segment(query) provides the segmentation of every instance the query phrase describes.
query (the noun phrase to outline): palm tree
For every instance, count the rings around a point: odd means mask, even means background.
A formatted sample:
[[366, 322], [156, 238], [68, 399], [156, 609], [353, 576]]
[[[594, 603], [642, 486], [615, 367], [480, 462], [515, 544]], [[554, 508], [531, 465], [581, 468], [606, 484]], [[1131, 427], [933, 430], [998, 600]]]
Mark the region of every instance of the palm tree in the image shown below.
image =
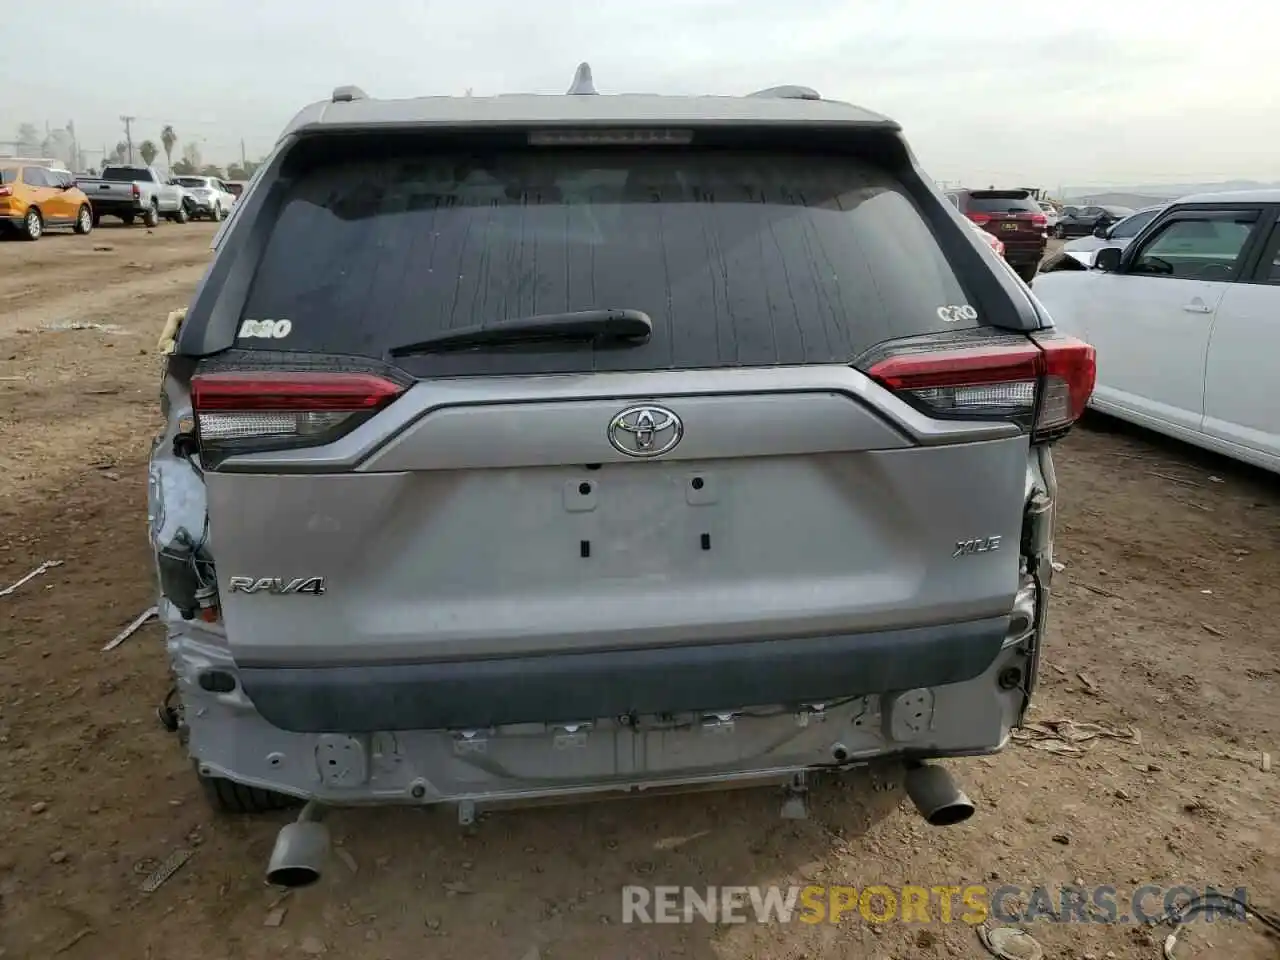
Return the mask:
[[167, 165], [172, 169], [172, 155], [173, 149], [178, 139], [172, 125], [167, 124], [163, 126], [161, 133], [161, 140], [166, 157]]
[[155, 143], [149, 139], [143, 141], [139, 148], [141, 156], [145, 164], [149, 167], [153, 162], [158, 152]]

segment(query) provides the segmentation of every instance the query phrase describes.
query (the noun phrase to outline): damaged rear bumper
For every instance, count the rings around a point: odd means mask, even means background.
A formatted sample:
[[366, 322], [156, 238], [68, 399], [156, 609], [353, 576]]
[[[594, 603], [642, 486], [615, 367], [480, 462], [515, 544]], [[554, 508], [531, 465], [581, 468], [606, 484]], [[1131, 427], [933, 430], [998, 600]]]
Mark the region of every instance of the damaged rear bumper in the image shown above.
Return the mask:
[[[576, 668], [560, 663], [559, 698], [544, 700], [553, 678], [497, 660], [487, 674], [446, 674], [402, 667], [383, 676], [373, 668], [337, 668], [327, 681], [317, 671], [242, 670], [235, 664], [218, 629], [176, 618], [170, 620], [169, 655], [179, 685], [190, 751], [204, 774], [335, 805], [519, 801], [592, 793], [781, 779], [800, 771], [852, 765], [886, 757], [925, 758], [993, 753], [1003, 747], [1025, 708], [1036, 639], [1035, 584], [1025, 582], [1010, 617], [948, 627], [953, 650], [945, 655], [931, 630], [785, 642], [789, 659], [769, 644], [754, 644], [758, 659], [732, 655], [732, 645], [681, 651], [682, 664], [584, 659]], [[630, 714], [600, 708], [607, 703], [633, 705]], [[351, 725], [333, 730], [334, 709]], [[270, 704], [264, 711], [241, 683]], [[543, 716], [530, 720], [537, 696]]]

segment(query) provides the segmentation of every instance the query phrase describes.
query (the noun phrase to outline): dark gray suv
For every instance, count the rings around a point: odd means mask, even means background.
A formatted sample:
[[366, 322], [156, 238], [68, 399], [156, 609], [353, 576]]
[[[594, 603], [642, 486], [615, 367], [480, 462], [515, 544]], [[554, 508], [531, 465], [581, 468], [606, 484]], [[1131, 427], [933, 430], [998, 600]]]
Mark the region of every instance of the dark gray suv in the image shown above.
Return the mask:
[[[581, 74], [570, 95], [376, 101], [349, 87], [296, 116], [225, 226], [169, 356], [163, 390], [167, 425], [151, 461], [151, 520], [178, 704], [172, 713], [213, 799], [228, 809], [261, 809], [297, 799], [321, 805], [454, 802], [468, 821], [479, 803], [692, 784], [779, 780], [802, 792], [806, 771], [843, 769], [879, 758], [906, 761], [908, 790], [932, 823], [955, 822], [973, 809], [931, 759], [998, 751], [1023, 716], [1036, 679], [1050, 580], [1055, 489], [1050, 449], [1083, 411], [1095, 377], [1093, 348], [1056, 333], [1028, 289], [985, 247], [919, 168], [894, 121], [797, 87], [738, 97], [597, 96]], [[311, 878], [315, 847], [282, 836], [275, 877]]]

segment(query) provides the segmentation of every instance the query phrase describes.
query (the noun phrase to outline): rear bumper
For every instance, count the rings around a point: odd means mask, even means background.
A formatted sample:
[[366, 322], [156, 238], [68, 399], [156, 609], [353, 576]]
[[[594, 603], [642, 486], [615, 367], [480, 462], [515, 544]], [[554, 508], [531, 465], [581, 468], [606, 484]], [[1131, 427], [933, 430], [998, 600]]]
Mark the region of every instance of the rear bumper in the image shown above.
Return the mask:
[[92, 209], [96, 214], [103, 215], [118, 216], [124, 214], [141, 214], [145, 209], [141, 202], [131, 199], [109, 199], [90, 197], [90, 204]]
[[[463, 665], [388, 668], [291, 671], [239, 670], [220, 636], [199, 624], [172, 623], [168, 649], [183, 705], [189, 748], [203, 774], [336, 805], [478, 801], [493, 802], [783, 778], [802, 770], [848, 766], [888, 757], [926, 758], [994, 753], [1003, 747], [1025, 708], [1036, 639], [1034, 590], [1023, 588], [1011, 617], [946, 627], [848, 637], [674, 650], [549, 658], [540, 670], [527, 659]], [[217, 694], [201, 687], [200, 675], [210, 670], [226, 671], [250, 687]], [[335, 718], [352, 725], [334, 730]]]
[[1043, 258], [1046, 248], [1046, 242], [1012, 242], [1005, 240], [1005, 259], [1012, 264], [1024, 264], [1037, 263]]
[[815, 638], [533, 656], [471, 661], [356, 667], [282, 668], [242, 668], [239, 681], [265, 720], [285, 730], [308, 733], [480, 728], [519, 723], [569, 723], [625, 715], [741, 709], [744, 705], [816, 703], [864, 694], [958, 683], [979, 675], [998, 655], [1009, 629], [1009, 616], [944, 626]]

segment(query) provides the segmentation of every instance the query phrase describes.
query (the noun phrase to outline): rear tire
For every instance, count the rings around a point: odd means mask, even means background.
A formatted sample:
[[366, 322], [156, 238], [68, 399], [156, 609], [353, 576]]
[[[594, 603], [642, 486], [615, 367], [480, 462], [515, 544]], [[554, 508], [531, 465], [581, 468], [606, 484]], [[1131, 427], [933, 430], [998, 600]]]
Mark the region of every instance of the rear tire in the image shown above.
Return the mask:
[[302, 801], [294, 797], [259, 788], [247, 786], [222, 778], [201, 776], [197, 773], [207, 802], [218, 812], [236, 815], [259, 814], [294, 808], [302, 805]]
[[220, 222], [223, 218], [223, 212], [219, 202], [215, 202], [211, 217], [214, 222]]
[[160, 217], [158, 205], [153, 201], [144, 215], [144, 225], [150, 228], [154, 228], [158, 226], [160, 221]]
[[82, 205], [78, 212], [74, 228], [75, 233], [81, 235], [88, 235], [96, 224], [96, 219], [88, 205]]
[[24, 217], [22, 233], [23, 238], [28, 241], [37, 241], [42, 237], [44, 226], [42, 215], [36, 207], [30, 207]]

